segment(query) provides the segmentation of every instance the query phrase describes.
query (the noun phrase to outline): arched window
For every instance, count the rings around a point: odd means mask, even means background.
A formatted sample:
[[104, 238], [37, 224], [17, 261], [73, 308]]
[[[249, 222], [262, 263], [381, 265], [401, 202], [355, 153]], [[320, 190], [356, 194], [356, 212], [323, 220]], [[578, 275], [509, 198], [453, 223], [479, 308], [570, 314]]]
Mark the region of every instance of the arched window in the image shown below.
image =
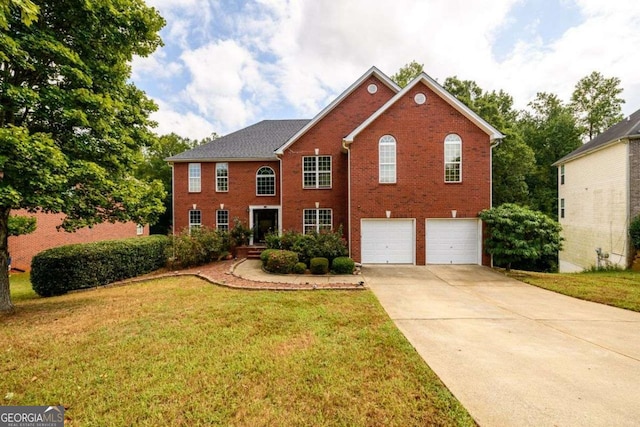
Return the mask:
[[462, 141], [459, 135], [455, 134], [450, 134], [446, 136], [444, 143], [444, 174], [445, 182], [462, 182], [462, 151], [461, 149]]
[[385, 135], [379, 139], [379, 183], [396, 183], [396, 141], [394, 137], [390, 135]]
[[256, 177], [256, 194], [263, 196], [271, 196], [275, 195], [275, 173], [272, 167], [264, 166], [257, 170]]

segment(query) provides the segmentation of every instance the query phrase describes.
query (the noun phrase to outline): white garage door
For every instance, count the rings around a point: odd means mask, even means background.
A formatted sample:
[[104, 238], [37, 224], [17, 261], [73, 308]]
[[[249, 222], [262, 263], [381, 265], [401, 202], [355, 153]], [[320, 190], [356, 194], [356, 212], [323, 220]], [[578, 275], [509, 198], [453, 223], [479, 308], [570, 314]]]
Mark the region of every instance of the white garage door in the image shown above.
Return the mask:
[[478, 220], [462, 219], [428, 219], [426, 222], [426, 260], [427, 264], [479, 264], [480, 228]]
[[362, 219], [361, 224], [361, 255], [362, 263], [377, 264], [414, 264], [414, 248], [415, 244], [414, 219], [388, 219], [382, 220]]

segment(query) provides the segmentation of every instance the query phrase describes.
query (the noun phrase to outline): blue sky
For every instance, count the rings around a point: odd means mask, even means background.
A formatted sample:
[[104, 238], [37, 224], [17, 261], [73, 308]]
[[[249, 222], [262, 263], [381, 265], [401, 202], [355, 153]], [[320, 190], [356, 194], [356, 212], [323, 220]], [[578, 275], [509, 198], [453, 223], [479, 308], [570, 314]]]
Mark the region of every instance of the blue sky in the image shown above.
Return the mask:
[[151, 117], [158, 122], [157, 134], [173, 132], [186, 137], [200, 139], [214, 132], [223, 135], [264, 119], [287, 118], [311, 118], [373, 65], [390, 76], [411, 60], [423, 63], [427, 74], [441, 82], [450, 76], [474, 80], [485, 90], [504, 90], [513, 96], [517, 108], [523, 108], [541, 91], [556, 93], [567, 102], [577, 81], [594, 70], [622, 80], [625, 115], [640, 108], [640, 75], [636, 51], [640, 43], [640, 6], [633, 0], [494, 0], [487, 2], [466, 0], [284, 0], [146, 0], [149, 5], [156, 7], [168, 23], [161, 33], [165, 45], [149, 57], [134, 59], [132, 80], [159, 104], [159, 111]]

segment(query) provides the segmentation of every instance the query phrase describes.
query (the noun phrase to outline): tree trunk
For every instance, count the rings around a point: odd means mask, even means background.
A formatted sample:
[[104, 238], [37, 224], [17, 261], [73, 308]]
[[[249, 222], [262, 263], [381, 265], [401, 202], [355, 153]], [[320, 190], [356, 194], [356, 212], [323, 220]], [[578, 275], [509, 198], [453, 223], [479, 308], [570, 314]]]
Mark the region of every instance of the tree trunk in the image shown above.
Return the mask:
[[8, 259], [8, 222], [10, 209], [6, 207], [0, 207], [0, 312], [11, 312], [15, 310], [11, 300], [9, 282]]

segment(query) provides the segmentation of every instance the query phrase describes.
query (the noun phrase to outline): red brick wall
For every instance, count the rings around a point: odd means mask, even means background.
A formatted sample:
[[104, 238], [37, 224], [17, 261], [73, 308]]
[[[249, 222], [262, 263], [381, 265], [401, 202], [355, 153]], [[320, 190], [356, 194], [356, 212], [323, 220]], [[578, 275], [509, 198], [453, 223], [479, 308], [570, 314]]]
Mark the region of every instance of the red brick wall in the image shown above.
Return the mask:
[[[390, 210], [392, 218], [416, 218], [416, 263], [422, 266], [425, 262], [425, 218], [450, 218], [452, 209], [457, 210], [457, 218], [473, 218], [480, 210], [490, 207], [490, 137], [423, 84], [418, 84], [355, 138], [351, 146], [352, 214], [351, 220], [352, 226], [351, 245], [352, 255], [356, 261], [360, 261], [360, 219], [365, 218], [385, 218], [385, 211]], [[379, 184], [378, 159], [378, 141], [385, 133], [394, 136], [397, 142], [396, 153], [397, 182], [393, 184]], [[462, 183], [444, 183], [444, 139], [450, 133], [457, 133], [462, 139]], [[427, 94], [427, 102], [421, 106], [414, 102], [414, 95], [419, 92]], [[485, 258], [482, 263], [488, 264], [489, 260]]]
[[[334, 230], [343, 225], [345, 237], [348, 237], [348, 162], [347, 155], [341, 151], [343, 138], [352, 131], [392, 97], [395, 93], [374, 76], [367, 79], [302, 137], [286, 150], [282, 157], [283, 173], [283, 230], [293, 230], [302, 231], [303, 209], [315, 209], [315, 202], [320, 202], [320, 208], [331, 208], [333, 212], [333, 222]], [[302, 189], [302, 156], [314, 156], [317, 147], [321, 156], [332, 155], [332, 189]], [[377, 85], [378, 91], [374, 94], [368, 93], [367, 86], [372, 83]]]
[[[33, 256], [46, 249], [68, 244], [83, 243], [132, 237], [137, 236], [137, 225], [133, 223], [108, 223], [96, 225], [92, 228], [84, 228], [71, 233], [63, 231], [57, 231], [56, 226], [60, 225], [64, 216], [60, 214], [30, 214], [25, 211], [13, 211], [11, 215], [37, 216], [37, 228], [35, 232], [28, 235], [9, 237], [9, 252], [12, 258], [12, 267], [24, 270], [29, 270]], [[145, 226], [143, 235], [149, 235], [149, 227]]]
[[[189, 226], [189, 212], [195, 203], [202, 214], [202, 225], [209, 227], [216, 227], [216, 212], [223, 202], [225, 210], [229, 210], [229, 220], [231, 226], [233, 217], [238, 217], [245, 225], [249, 226], [249, 217], [248, 206], [253, 205], [280, 205], [279, 161], [245, 162], [228, 162], [229, 170], [229, 192], [216, 192], [215, 179], [215, 162], [201, 162], [201, 193], [188, 193], [188, 163], [174, 163], [174, 178], [175, 182], [174, 195], [174, 214], [175, 220], [174, 227], [175, 231], [181, 231]], [[256, 172], [263, 166], [270, 166], [276, 174], [276, 196], [256, 196]]]

